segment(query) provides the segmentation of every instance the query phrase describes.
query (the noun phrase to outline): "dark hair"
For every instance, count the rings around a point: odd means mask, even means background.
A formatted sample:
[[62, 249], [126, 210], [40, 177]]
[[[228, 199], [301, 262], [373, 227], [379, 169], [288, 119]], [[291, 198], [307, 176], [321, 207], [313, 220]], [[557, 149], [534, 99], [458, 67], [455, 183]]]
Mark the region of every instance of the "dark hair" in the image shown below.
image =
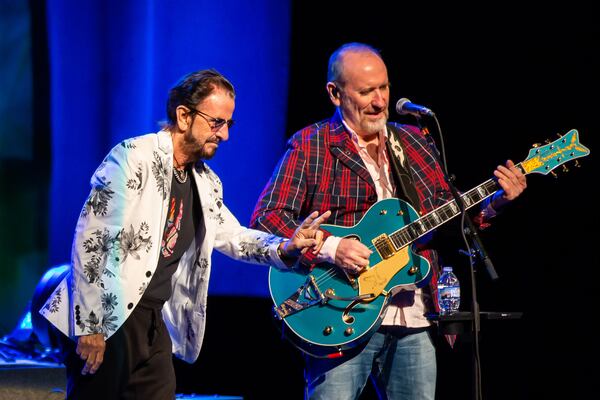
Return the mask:
[[214, 69], [209, 69], [190, 73], [182, 77], [170, 91], [166, 106], [167, 120], [164, 124], [164, 128], [171, 129], [175, 127], [177, 122], [176, 110], [178, 106], [182, 105], [192, 109], [213, 93], [216, 88], [222, 88], [229, 92], [232, 98], [235, 98], [235, 91], [233, 86], [224, 76]]
[[340, 77], [342, 73], [341, 68], [341, 61], [342, 55], [346, 52], [370, 52], [376, 55], [380, 58], [382, 58], [380, 52], [376, 49], [369, 45], [361, 43], [355, 42], [351, 42], [343, 45], [333, 52], [329, 59], [328, 68], [328, 73], [327, 78], [328, 82], [337, 82], [341, 84]]

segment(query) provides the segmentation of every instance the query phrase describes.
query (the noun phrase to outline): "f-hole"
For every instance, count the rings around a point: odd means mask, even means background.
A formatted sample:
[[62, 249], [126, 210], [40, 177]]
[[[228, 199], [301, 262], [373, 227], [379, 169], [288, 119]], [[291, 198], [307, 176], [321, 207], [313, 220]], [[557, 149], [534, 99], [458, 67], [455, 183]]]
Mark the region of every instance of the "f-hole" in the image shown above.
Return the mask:
[[355, 300], [348, 305], [342, 314], [342, 318], [345, 324], [353, 324], [355, 321], [355, 317], [351, 315], [349, 315], [350, 311], [358, 304], [359, 304], [359, 301]]

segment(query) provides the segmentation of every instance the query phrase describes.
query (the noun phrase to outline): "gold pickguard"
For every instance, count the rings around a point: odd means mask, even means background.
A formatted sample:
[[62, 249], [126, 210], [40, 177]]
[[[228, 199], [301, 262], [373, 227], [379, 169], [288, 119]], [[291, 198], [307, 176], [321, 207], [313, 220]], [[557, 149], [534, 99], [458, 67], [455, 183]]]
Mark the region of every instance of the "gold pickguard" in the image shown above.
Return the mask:
[[384, 259], [374, 266], [363, 272], [358, 276], [359, 284], [359, 294], [374, 294], [375, 298], [383, 292], [386, 286], [396, 273], [407, 266], [410, 258], [409, 253], [409, 246], [406, 246], [391, 257]]

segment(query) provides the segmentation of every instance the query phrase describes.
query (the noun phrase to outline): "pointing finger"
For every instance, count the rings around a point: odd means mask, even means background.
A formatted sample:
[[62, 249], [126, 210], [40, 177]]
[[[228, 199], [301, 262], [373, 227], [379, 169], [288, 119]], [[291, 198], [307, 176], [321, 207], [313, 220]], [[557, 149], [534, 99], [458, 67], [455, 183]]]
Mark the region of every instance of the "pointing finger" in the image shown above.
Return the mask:
[[315, 219], [318, 215], [318, 211], [314, 211], [305, 218], [301, 225], [301, 228], [307, 228]]
[[322, 214], [312, 222], [311, 227], [311, 228], [318, 229], [320, 225], [328, 219], [331, 214], [331, 213], [330, 209]]

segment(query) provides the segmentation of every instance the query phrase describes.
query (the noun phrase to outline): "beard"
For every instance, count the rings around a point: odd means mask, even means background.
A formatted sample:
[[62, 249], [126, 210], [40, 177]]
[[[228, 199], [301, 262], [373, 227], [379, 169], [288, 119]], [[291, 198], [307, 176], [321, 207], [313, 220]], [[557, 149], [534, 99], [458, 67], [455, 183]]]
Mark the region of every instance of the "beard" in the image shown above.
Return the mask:
[[377, 134], [385, 128], [388, 118], [387, 112], [386, 114], [380, 118], [374, 121], [370, 121], [365, 119], [361, 121], [361, 127], [366, 133], [371, 134]]
[[195, 162], [201, 159], [205, 160], [209, 160], [215, 156], [217, 148], [209, 148], [205, 145], [211, 143], [219, 144], [220, 140], [214, 134], [209, 137], [201, 144], [196, 137], [192, 133], [191, 128], [184, 134], [183, 141], [183, 145], [184, 151], [188, 154], [190, 154], [194, 162]]

